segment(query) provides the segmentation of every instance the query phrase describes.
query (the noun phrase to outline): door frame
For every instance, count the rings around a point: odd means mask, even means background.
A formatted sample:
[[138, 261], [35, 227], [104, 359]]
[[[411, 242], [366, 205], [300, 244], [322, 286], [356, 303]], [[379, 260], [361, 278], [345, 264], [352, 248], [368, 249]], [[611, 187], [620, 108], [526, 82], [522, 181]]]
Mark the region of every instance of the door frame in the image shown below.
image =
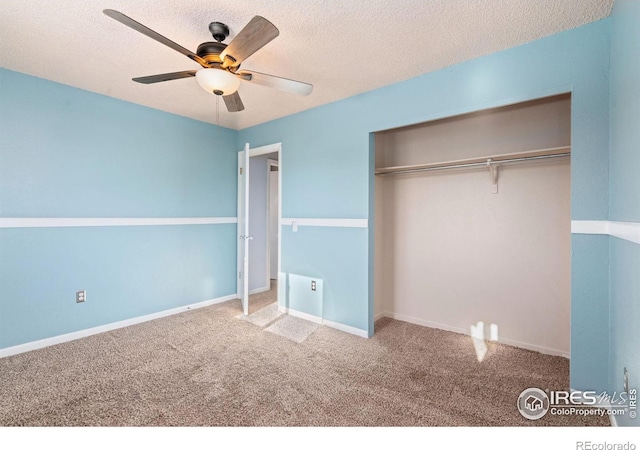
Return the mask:
[[[278, 153], [278, 183], [279, 187], [278, 191], [278, 253], [277, 264], [278, 280], [280, 280], [282, 261], [282, 257], [281, 253], [282, 247], [281, 231], [282, 227], [282, 165], [282, 143], [276, 143], [254, 148], [251, 148], [249, 143], [245, 143], [245, 147], [249, 152], [249, 162], [251, 157], [255, 157], [273, 153]], [[248, 278], [248, 273], [245, 273], [244, 266], [244, 262], [238, 257], [237, 264], [237, 272], [242, 274], [242, 279], [238, 278], [238, 294], [240, 291], [240, 282]], [[238, 250], [240, 247], [240, 241], [239, 239], [242, 234], [240, 228], [240, 223], [238, 223], [237, 232], [237, 240]], [[250, 192], [248, 188], [244, 195], [248, 204]], [[248, 312], [248, 290], [246, 293], [247, 299], [245, 311], [245, 316]], [[280, 293], [281, 289], [278, 289], [278, 298], [280, 298]], [[238, 202], [240, 202], [240, 194], [238, 191]], [[246, 174], [249, 174], [248, 169]], [[249, 216], [249, 221], [252, 219]]]
[[[270, 289], [271, 277], [271, 254], [270, 235], [271, 231], [270, 222], [270, 217], [272, 205], [271, 204], [271, 170], [274, 166], [278, 168], [277, 172], [280, 172], [280, 167], [279, 160], [267, 159], [267, 210], [266, 231], [267, 241], [266, 264], [266, 284]], [[280, 196], [280, 176], [278, 173], [278, 205], [281, 199]], [[279, 247], [280, 231], [278, 228], [278, 242], [276, 246], [278, 247], [277, 253], [279, 259]], [[278, 206], [278, 223], [277, 227], [279, 228], [280, 217], [280, 207]], [[279, 265], [277, 262], [277, 268], [276, 279], [278, 279], [279, 269]]]

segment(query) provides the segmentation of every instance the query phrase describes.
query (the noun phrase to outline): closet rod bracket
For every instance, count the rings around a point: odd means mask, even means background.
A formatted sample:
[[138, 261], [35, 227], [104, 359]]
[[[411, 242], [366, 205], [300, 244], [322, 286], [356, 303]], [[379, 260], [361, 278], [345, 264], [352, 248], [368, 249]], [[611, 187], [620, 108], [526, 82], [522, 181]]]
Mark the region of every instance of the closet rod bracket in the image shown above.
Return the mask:
[[498, 165], [493, 162], [492, 159], [488, 158], [486, 163], [489, 169], [489, 172], [492, 184], [491, 193], [496, 194], [498, 193]]

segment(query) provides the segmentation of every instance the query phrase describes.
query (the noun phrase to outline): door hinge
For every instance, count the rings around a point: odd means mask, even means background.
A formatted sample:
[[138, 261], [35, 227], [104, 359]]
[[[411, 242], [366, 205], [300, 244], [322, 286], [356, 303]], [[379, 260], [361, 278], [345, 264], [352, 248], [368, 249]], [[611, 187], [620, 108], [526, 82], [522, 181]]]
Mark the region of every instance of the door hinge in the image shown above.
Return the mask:
[[239, 279], [243, 278], [242, 277], [242, 272], [239, 272]]
[[242, 175], [243, 173], [243, 169], [241, 166], [239, 169], [239, 174]]

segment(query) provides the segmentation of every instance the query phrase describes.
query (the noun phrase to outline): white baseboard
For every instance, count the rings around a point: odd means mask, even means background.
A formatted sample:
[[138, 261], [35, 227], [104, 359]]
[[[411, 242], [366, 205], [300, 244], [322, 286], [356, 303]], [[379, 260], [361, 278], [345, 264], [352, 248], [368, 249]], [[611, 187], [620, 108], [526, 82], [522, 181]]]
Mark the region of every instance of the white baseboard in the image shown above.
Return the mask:
[[302, 312], [289, 308], [279, 306], [279, 311], [289, 315], [313, 322], [322, 325], [323, 321], [321, 317]]
[[[432, 328], [434, 328], [466, 335], [470, 335], [470, 329], [466, 329], [455, 326], [448, 325], [430, 321], [401, 314], [389, 312], [385, 312], [382, 316], [392, 318], [398, 320]], [[554, 356], [559, 356], [569, 358], [569, 352], [563, 350], [545, 347], [537, 345], [506, 338], [499, 338], [498, 343], [500, 343], [537, 352]]]
[[402, 314], [391, 312], [382, 313], [383, 316], [402, 321], [431, 328], [434, 328], [442, 330], [447, 331], [468, 335], [470, 331], [459, 327], [451, 326], [414, 317]]
[[322, 322], [323, 325], [351, 334], [361, 337], [365, 338], [369, 338], [367, 331], [354, 327], [331, 321], [324, 319]]
[[183, 306], [146, 315], [78, 331], [27, 343], [5, 348], [0, 350], [0, 358], [14, 355], [58, 344], [75, 340], [93, 335], [102, 333], [157, 319], [216, 304], [236, 299], [237, 294], [233, 294], [197, 303]]
[[279, 311], [288, 314], [292, 316], [297, 317], [322, 325], [361, 337], [368, 338], [368, 332], [364, 330], [336, 322], [330, 321], [317, 316], [302, 312], [289, 308], [279, 306]]
[[374, 322], [375, 322], [387, 316], [384, 314], [386, 313], [382, 312], [377, 314], [374, 317]]

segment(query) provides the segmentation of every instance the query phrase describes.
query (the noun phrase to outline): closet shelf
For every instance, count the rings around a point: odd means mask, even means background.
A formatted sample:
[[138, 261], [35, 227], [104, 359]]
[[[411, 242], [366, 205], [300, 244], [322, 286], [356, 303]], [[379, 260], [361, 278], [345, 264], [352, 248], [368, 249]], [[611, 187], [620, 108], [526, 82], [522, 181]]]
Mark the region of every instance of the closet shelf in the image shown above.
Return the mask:
[[463, 159], [442, 162], [413, 165], [386, 167], [375, 169], [375, 175], [386, 175], [439, 170], [478, 167], [496, 164], [507, 163], [522, 162], [527, 161], [570, 156], [571, 146], [569, 146], [551, 148], [534, 150], [529, 151]]

